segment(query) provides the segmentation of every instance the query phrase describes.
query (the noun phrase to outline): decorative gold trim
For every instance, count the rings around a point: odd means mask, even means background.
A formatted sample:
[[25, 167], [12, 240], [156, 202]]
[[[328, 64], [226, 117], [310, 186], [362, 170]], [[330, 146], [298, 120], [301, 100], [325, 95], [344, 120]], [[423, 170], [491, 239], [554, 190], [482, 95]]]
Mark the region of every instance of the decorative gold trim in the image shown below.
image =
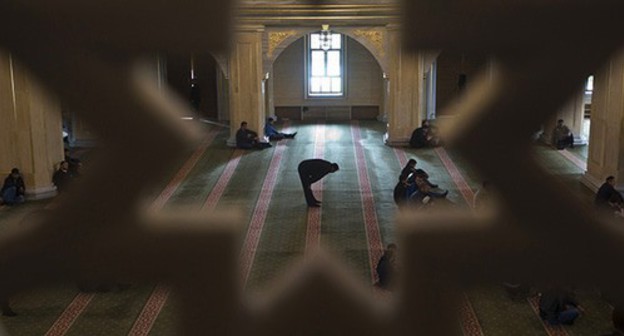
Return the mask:
[[363, 38], [369, 41], [372, 46], [376, 49], [380, 56], [384, 57], [385, 53], [383, 46], [384, 39], [384, 35], [383, 31], [377, 30], [366, 30], [358, 29], [353, 32], [355, 36]]
[[267, 52], [269, 57], [272, 57], [273, 53], [277, 46], [279, 46], [283, 41], [292, 36], [296, 34], [296, 32], [292, 30], [288, 31], [286, 31], [270, 32], [268, 34], [268, 52]]
[[331, 17], [348, 17], [356, 19], [360, 17], [394, 17], [400, 15], [400, 7], [397, 5], [323, 5], [266, 5], [257, 4], [251, 5], [247, 4], [238, 6], [235, 12], [236, 17], [289, 17], [316, 17], [320, 16]]
[[379, 11], [398, 11], [401, 7], [396, 4], [378, 4], [338, 5], [309, 5], [301, 4], [297, 5], [293, 4], [259, 4], [244, 3], [235, 7], [239, 10], [252, 12], [267, 11], [277, 12], [276, 11], [282, 12], [289, 11], [356, 11], [360, 12]]

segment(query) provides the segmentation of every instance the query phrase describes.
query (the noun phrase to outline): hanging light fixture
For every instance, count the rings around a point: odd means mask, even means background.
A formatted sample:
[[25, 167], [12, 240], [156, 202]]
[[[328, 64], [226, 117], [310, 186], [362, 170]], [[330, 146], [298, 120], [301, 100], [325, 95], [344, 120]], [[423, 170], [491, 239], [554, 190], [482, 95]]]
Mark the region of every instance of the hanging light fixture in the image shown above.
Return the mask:
[[321, 49], [326, 51], [330, 49], [331, 47], [332, 38], [332, 34], [330, 30], [329, 29], [329, 25], [325, 24], [323, 25], [322, 26], [322, 30], [320, 34], [320, 45]]

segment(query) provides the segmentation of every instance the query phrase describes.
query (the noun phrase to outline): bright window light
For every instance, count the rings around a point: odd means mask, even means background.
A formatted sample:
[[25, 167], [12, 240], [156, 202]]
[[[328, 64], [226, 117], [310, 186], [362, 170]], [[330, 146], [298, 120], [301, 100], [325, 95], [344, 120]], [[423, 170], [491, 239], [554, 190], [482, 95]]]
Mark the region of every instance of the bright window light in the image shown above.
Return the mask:
[[[344, 82], [342, 78], [344, 70], [343, 61], [344, 57], [343, 48], [343, 36], [340, 34], [326, 32], [310, 33], [308, 47], [309, 51], [308, 55], [308, 95], [321, 97], [326, 96], [343, 96], [344, 92]], [[327, 46], [321, 43], [325, 36], [329, 36], [329, 42]]]

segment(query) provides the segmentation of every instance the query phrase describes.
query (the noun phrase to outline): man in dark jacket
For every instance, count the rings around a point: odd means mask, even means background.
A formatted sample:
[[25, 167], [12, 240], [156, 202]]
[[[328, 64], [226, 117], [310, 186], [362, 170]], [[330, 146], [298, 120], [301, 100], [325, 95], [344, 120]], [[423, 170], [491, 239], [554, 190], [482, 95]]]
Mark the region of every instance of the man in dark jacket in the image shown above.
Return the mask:
[[311, 207], [319, 207], [321, 202], [318, 201], [314, 196], [311, 189], [311, 184], [318, 181], [328, 174], [339, 170], [339, 166], [335, 163], [331, 163], [328, 161], [320, 159], [309, 159], [301, 162], [298, 167], [298, 171], [302, 184], [307, 204]]
[[422, 121], [421, 126], [414, 130], [411, 136], [410, 141], [410, 146], [416, 148], [433, 147], [441, 145], [439, 138], [436, 135], [434, 131], [434, 127], [431, 126], [429, 120], [426, 119]]
[[53, 178], [52, 180], [54, 185], [56, 186], [59, 193], [64, 192], [70, 183], [73, 177], [69, 170], [69, 163], [66, 161], [62, 161], [59, 165], [59, 169], [53, 174]]
[[237, 148], [246, 149], [253, 149], [251, 148], [263, 149], [272, 146], [268, 143], [263, 143], [259, 141], [258, 134], [254, 131], [247, 129], [247, 122], [243, 121], [240, 125], [240, 129], [236, 132], [236, 144]]
[[564, 324], [567, 325], [572, 325], [583, 310], [574, 297], [574, 293], [568, 290], [566, 290], [561, 288], [551, 287], [541, 293], [539, 301], [539, 313], [541, 318], [552, 325]]
[[596, 195], [594, 203], [597, 208], [601, 210], [614, 211], [620, 210], [624, 202], [622, 196], [615, 188], [615, 176], [610, 176], [606, 178], [605, 182], [599, 189]]
[[13, 168], [10, 174], [5, 178], [4, 183], [1, 190], [0, 195], [4, 204], [11, 205], [22, 203], [24, 202], [25, 185], [22, 177], [20, 173], [18, 168]]
[[386, 249], [384, 255], [380, 259], [376, 267], [376, 271], [378, 275], [379, 280], [377, 284], [380, 287], [386, 289], [390, 289], [392, 285], [393, 279], [395, 275], [396, 265], [396, 256], [397, 244], [389, 244]]

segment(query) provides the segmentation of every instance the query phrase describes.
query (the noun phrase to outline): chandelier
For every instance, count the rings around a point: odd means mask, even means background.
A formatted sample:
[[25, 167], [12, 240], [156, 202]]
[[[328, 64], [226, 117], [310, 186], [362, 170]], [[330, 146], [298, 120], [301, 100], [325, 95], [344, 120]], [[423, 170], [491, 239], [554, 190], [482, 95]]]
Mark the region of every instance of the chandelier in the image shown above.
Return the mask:
[[330, 30], [329, 29], [329, 25], [325, 24], [323, 25], [322, 26], [322, 30], [320, 34], [320, 48], [325, 51], [329, 50], [331, 47], [332, 38], [332, 34]]

